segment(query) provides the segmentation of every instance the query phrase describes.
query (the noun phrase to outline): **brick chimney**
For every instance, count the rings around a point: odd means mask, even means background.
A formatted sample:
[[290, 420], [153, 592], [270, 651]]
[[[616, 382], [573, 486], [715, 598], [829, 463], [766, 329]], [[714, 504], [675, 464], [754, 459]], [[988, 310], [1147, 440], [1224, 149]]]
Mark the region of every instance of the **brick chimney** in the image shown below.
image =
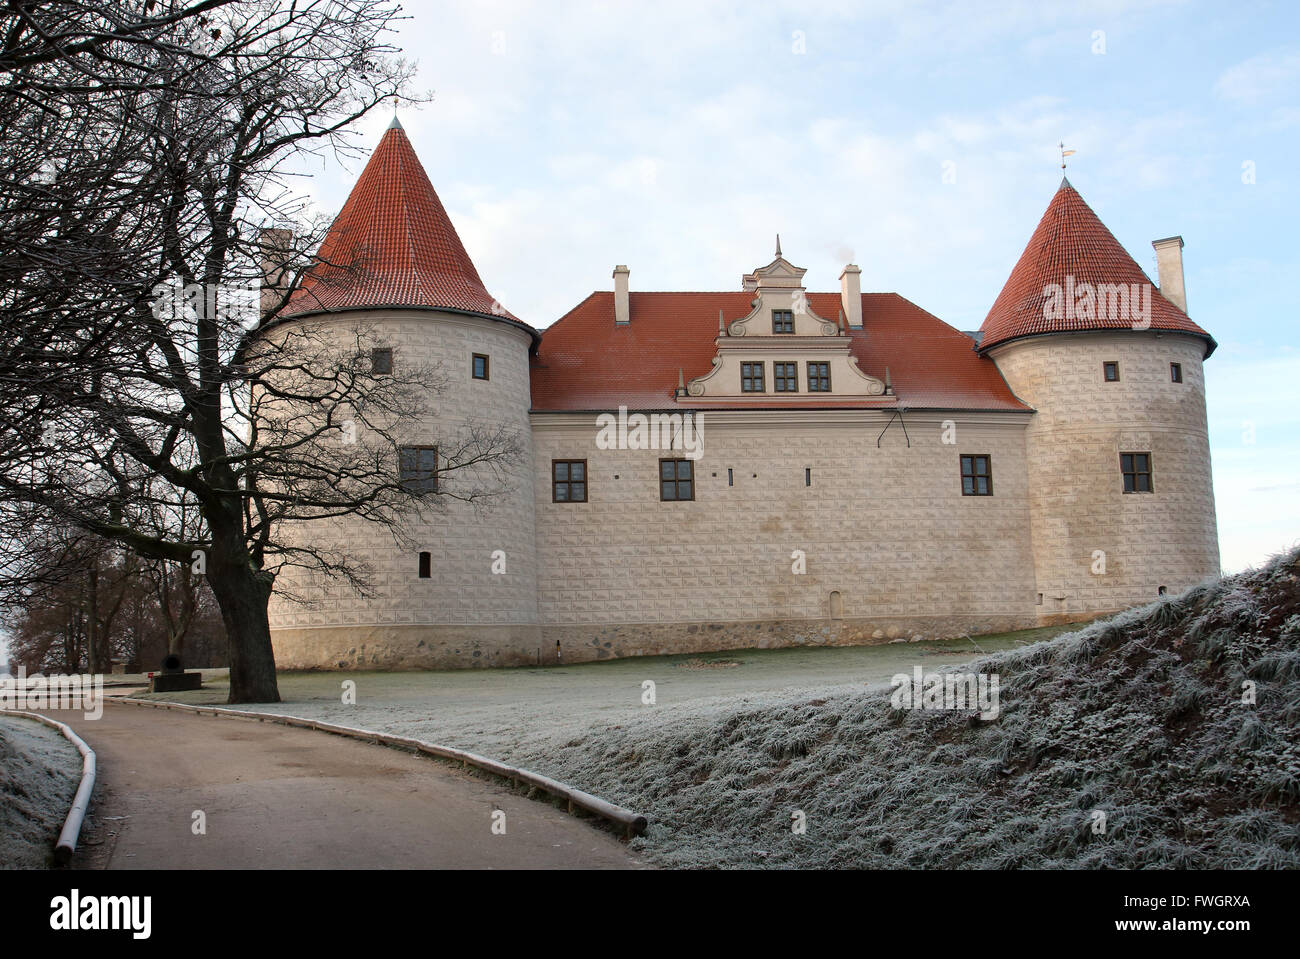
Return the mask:
[[861, 329], [863, 325], [862, 303], [861, 294], [860, 268], [856, 265], [850, 263], [845, 266], [840, 276], [841, 284], [842, 307], [850, 329]]
[[630, 271], [626, 265], [617, 265], [613, 271], [614, 286], [615, 318], [616, 325], [628, 325], [630, 321], [629, 292], [629, 277]]
[[1151, 244], [1156, 252], [1159, 290], [1162, 295], [1186, 314], [1187, 309], [1182, 256], [1183, 241], [1180, 235], [1156, 240]]

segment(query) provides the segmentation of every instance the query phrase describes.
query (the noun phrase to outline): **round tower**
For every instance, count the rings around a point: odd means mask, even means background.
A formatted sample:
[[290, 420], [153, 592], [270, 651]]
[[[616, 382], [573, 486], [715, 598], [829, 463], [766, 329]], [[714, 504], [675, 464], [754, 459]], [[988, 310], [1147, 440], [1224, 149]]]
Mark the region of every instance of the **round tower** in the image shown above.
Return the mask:
[[1175, 593], [1220, 572], [1202, 364], [1217, 346], [1211, 336], [1188, 318], [1182, 282], [1180, 237], [1160, 242], [1161, 286], [1158, 290], [1071, 185], [1064, 179], [981, 329], [980, 351], [994, 359], [1013, 391], [1036, 411], [1026, 431], [1029, 495], [1039, 621], [1044, 624], [1082, 619], [1152, 601], [1164, 592]]
[[[283, 668], [437, 668], [535, 663], [540, 656], [536, 588], [529, 361], [540, 335], [507, 311], [488, 293], [399, 122], [394, 118], [325, 238], [313, 264], [285, 307], [283, 322], [310, 325], [312, 332], [353, 342], [364, 329], [364, 342], [351, 344], [371, 353], [376, 373], [408, 364], [437, 369], [441, 387], [430, 399], [428, 414], [402, 438], [397, 470], [435, 471], [444, 510], [406, 524], [402, 544], [384, 527], [351, 516], [301, 526], [293, 535], [311, 535], [320, 546], [338, 549], [369, 567], [371, 595], [363, 595], [343, 582], [291, 567], [280, 572], [271, 604], [271, 630], [277, 665]], [[473, 436], [505, 430], [519, 450], [504, 475], [491, 476], [501, 492], [478, 504], [458, 499], [493, 471], [472, 467], [445, 471], [457, 457], [464, 463]], [[290, 594], [311, 600], [309, 606], [289, 600]]]

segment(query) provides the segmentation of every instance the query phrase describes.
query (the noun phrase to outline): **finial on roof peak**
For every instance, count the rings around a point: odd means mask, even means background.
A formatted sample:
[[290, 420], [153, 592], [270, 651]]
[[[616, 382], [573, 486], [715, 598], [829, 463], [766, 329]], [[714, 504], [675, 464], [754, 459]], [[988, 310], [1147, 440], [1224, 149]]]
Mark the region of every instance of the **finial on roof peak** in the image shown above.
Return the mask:
[[394, 115], [387, 129], [392, 129], [405, 130], [395, 112]]
[[782, 251], [781, 249], [779, 233], [776, 233], [776, 243], [775, 256], [778, 258], [782, 257]]
[[1066, 158], [1076, 153], [1077, 151], [1070, 149], [1065, 149], [1063, 141], [1058, 144], [1061, 152], [1061, 167], [1063, 171], [1066, 169]]

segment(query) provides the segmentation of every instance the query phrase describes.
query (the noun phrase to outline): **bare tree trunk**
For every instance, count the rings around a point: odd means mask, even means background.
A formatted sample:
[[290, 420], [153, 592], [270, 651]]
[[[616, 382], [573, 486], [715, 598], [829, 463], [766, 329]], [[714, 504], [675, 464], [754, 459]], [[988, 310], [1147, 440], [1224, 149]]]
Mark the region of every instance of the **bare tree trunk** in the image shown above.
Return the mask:
[[269, 628], [268, 606], [273, 584], [273, 574], [253, 568], [239, 525], [228, 531], [221, 529], [222, 524], [214, 523], [212, 553], [208, 563], [208, 579], [220, 609], [228, 640], [230, 680], [229, 704], [280, 702]]
[[99, 673], [99, 629], [98, 606], [98, 564], [96, 556], [95, 563], [90, 569], [88, 575], [86, 630], [87, 648], [87, 671], [92, 675]]

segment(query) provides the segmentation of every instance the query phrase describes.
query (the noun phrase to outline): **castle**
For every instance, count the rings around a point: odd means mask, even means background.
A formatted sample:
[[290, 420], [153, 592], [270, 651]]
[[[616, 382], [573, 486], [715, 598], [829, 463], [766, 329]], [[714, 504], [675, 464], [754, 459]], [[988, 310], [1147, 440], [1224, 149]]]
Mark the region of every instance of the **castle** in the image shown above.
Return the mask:
[[626, 266], [614, 267], [612, 292], [595, 292], [541, 332], [507, 312], [487, 291], [396, 118], [370, 159], [321, 247], [322, 264], [365, 253], [366, 275], [341, 282], [321, 265], [308, 272], [285, 311], [292, 321], [327, 327], [363, 317], [375, 333], [375, 363], [438, 363], [451, 380], [398, 465], [418, 476], [438, 468], [438, 438], [468, 422], [493, 422], [520, 434], [523, 454], [507, 494], [484, 513], [458, 503], [407, 532], [418, 548], [399, 548], [386, 532], [344, 519], [322, 532], [366, 561], [376, 577], [374, 597], [298, 574], [293, 589], [321, 602], [303, 607], [273, 596], [270, 623], [281, 668], [430, 668], [525, 665], [735, 648], [851, 644], [975, 634], [1086, 619], [1183, 589], [1220, 571], [1202, 365], [1216, 341], [1187, 316], [1180, 237], [1157, 240], [1158, 290], [1069, 183], [1063, 180], [978, 334], [959, 332], [896, 293], [862, 293], [858, 266], [844, 266], [838, 292], [809, 292], [801, 270], [780, 253], [727, 292], [635, 292]]

